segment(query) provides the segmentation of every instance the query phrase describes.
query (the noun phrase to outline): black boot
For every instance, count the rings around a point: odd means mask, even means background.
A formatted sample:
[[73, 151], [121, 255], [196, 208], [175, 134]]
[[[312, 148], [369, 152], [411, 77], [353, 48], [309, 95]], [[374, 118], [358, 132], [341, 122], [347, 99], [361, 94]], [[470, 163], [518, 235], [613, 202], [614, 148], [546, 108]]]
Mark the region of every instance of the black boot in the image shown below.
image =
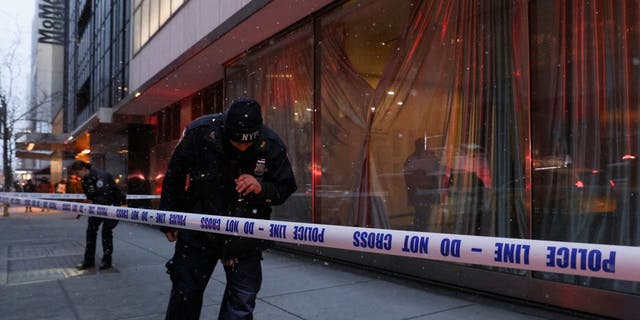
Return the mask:
[[79, 263], [76, 267], [77, 270], [83, 270], [87, 269], [92, 268], [96, 265], [94, 264], [96, 263], [85, 260], [80, 265]]
[[109, 269], [112, 268], [112, 262], [110, 254], [109, 256], [104, 256], [102, 260], [101, 264], [99, 268], [101, 270]]

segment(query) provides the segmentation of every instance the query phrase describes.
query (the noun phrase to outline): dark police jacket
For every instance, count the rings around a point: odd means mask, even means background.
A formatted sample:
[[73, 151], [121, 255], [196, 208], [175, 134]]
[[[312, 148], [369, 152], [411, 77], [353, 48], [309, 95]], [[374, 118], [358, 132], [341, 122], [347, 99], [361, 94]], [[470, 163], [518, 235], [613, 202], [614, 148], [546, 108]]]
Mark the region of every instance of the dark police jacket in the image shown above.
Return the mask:
[[[175, 149], [164, 178], [159, 210], [164, 210], [216, 215], [242, 216], [248, 218], [269, 219], [272, 205], [282, 204], [297, 188], [291, 166], [286, 154], [286, 147], [277, 134], [264, 125], [260, 135], [248, 149], [242, 152], [234, 148], [224, 137], [224, 130], [222, 122], [222, 114], [213, 114], [203, 116], [195, 120], [186, 128], [182, 138]], [[180, 230], [179, 238], [192, 244], [205, 246], [216, 245], [223, 247], [225, 242], [229, 242], [229, 237], [188, 230]], [[261, 183], [262, 191], [257, 195], [252, 193], [243, 197], [243, 201], [239, 203], [234, 180], [241, 174], [251, 174]], [[243, 254], [232, 249], [223, 254], [228, 257], [237, 256]], [[164, 233], [171, 228], [160, 228]], [[259, 243], [254, 240], [253, 245]]]
[[88, 200], [95, 204], [108, 205], [113, 205], [118, 206], [123, 204], [126, 200], [126, 196], [117, 186], [112, 176], [108, 173], [92, 168], [86, 176], [82, 180], [82, 184], [83, 190]]

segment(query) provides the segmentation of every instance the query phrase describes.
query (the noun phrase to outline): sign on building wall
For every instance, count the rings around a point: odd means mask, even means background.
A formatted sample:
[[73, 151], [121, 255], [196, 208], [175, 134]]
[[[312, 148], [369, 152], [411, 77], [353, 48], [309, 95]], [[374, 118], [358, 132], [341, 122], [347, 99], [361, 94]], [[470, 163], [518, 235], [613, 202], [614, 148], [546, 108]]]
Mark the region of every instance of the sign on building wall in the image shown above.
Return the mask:
[[64, 45], [65, 33], [65, 0], [40, 0], [38, 6], [38, 15], [39, 19], [38, 28], [38, 42], [57, 45]]

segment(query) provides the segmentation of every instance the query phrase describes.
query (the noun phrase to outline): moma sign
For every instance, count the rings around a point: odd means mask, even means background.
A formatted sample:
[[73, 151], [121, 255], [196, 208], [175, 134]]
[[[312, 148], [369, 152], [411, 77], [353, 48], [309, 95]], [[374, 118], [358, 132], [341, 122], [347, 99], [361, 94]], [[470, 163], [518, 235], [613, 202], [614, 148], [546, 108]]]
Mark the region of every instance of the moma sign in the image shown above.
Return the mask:
[[38, 15], [39, 19], [38, 32], [38, 43], [45, 43], [57, 45], [64, 45], [65, 33], [65, 0], [40, 0], [38, 3]]

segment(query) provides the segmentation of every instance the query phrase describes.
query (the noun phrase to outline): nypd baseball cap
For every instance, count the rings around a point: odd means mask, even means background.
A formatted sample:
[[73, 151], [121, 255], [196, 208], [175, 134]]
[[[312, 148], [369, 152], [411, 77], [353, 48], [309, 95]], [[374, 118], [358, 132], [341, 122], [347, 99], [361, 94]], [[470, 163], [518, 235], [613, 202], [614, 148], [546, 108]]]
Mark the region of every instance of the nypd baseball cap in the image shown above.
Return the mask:
[[256, 100], [248, 98], [238, 98], [233, 101], [228, 109], [224, 113], [223, 121], [225, 134], [230, 140], [241, 143], [249, 143], [258, 138], [261, 128], [262, 130], [263, 121], [261, 113], [261, 107]]

